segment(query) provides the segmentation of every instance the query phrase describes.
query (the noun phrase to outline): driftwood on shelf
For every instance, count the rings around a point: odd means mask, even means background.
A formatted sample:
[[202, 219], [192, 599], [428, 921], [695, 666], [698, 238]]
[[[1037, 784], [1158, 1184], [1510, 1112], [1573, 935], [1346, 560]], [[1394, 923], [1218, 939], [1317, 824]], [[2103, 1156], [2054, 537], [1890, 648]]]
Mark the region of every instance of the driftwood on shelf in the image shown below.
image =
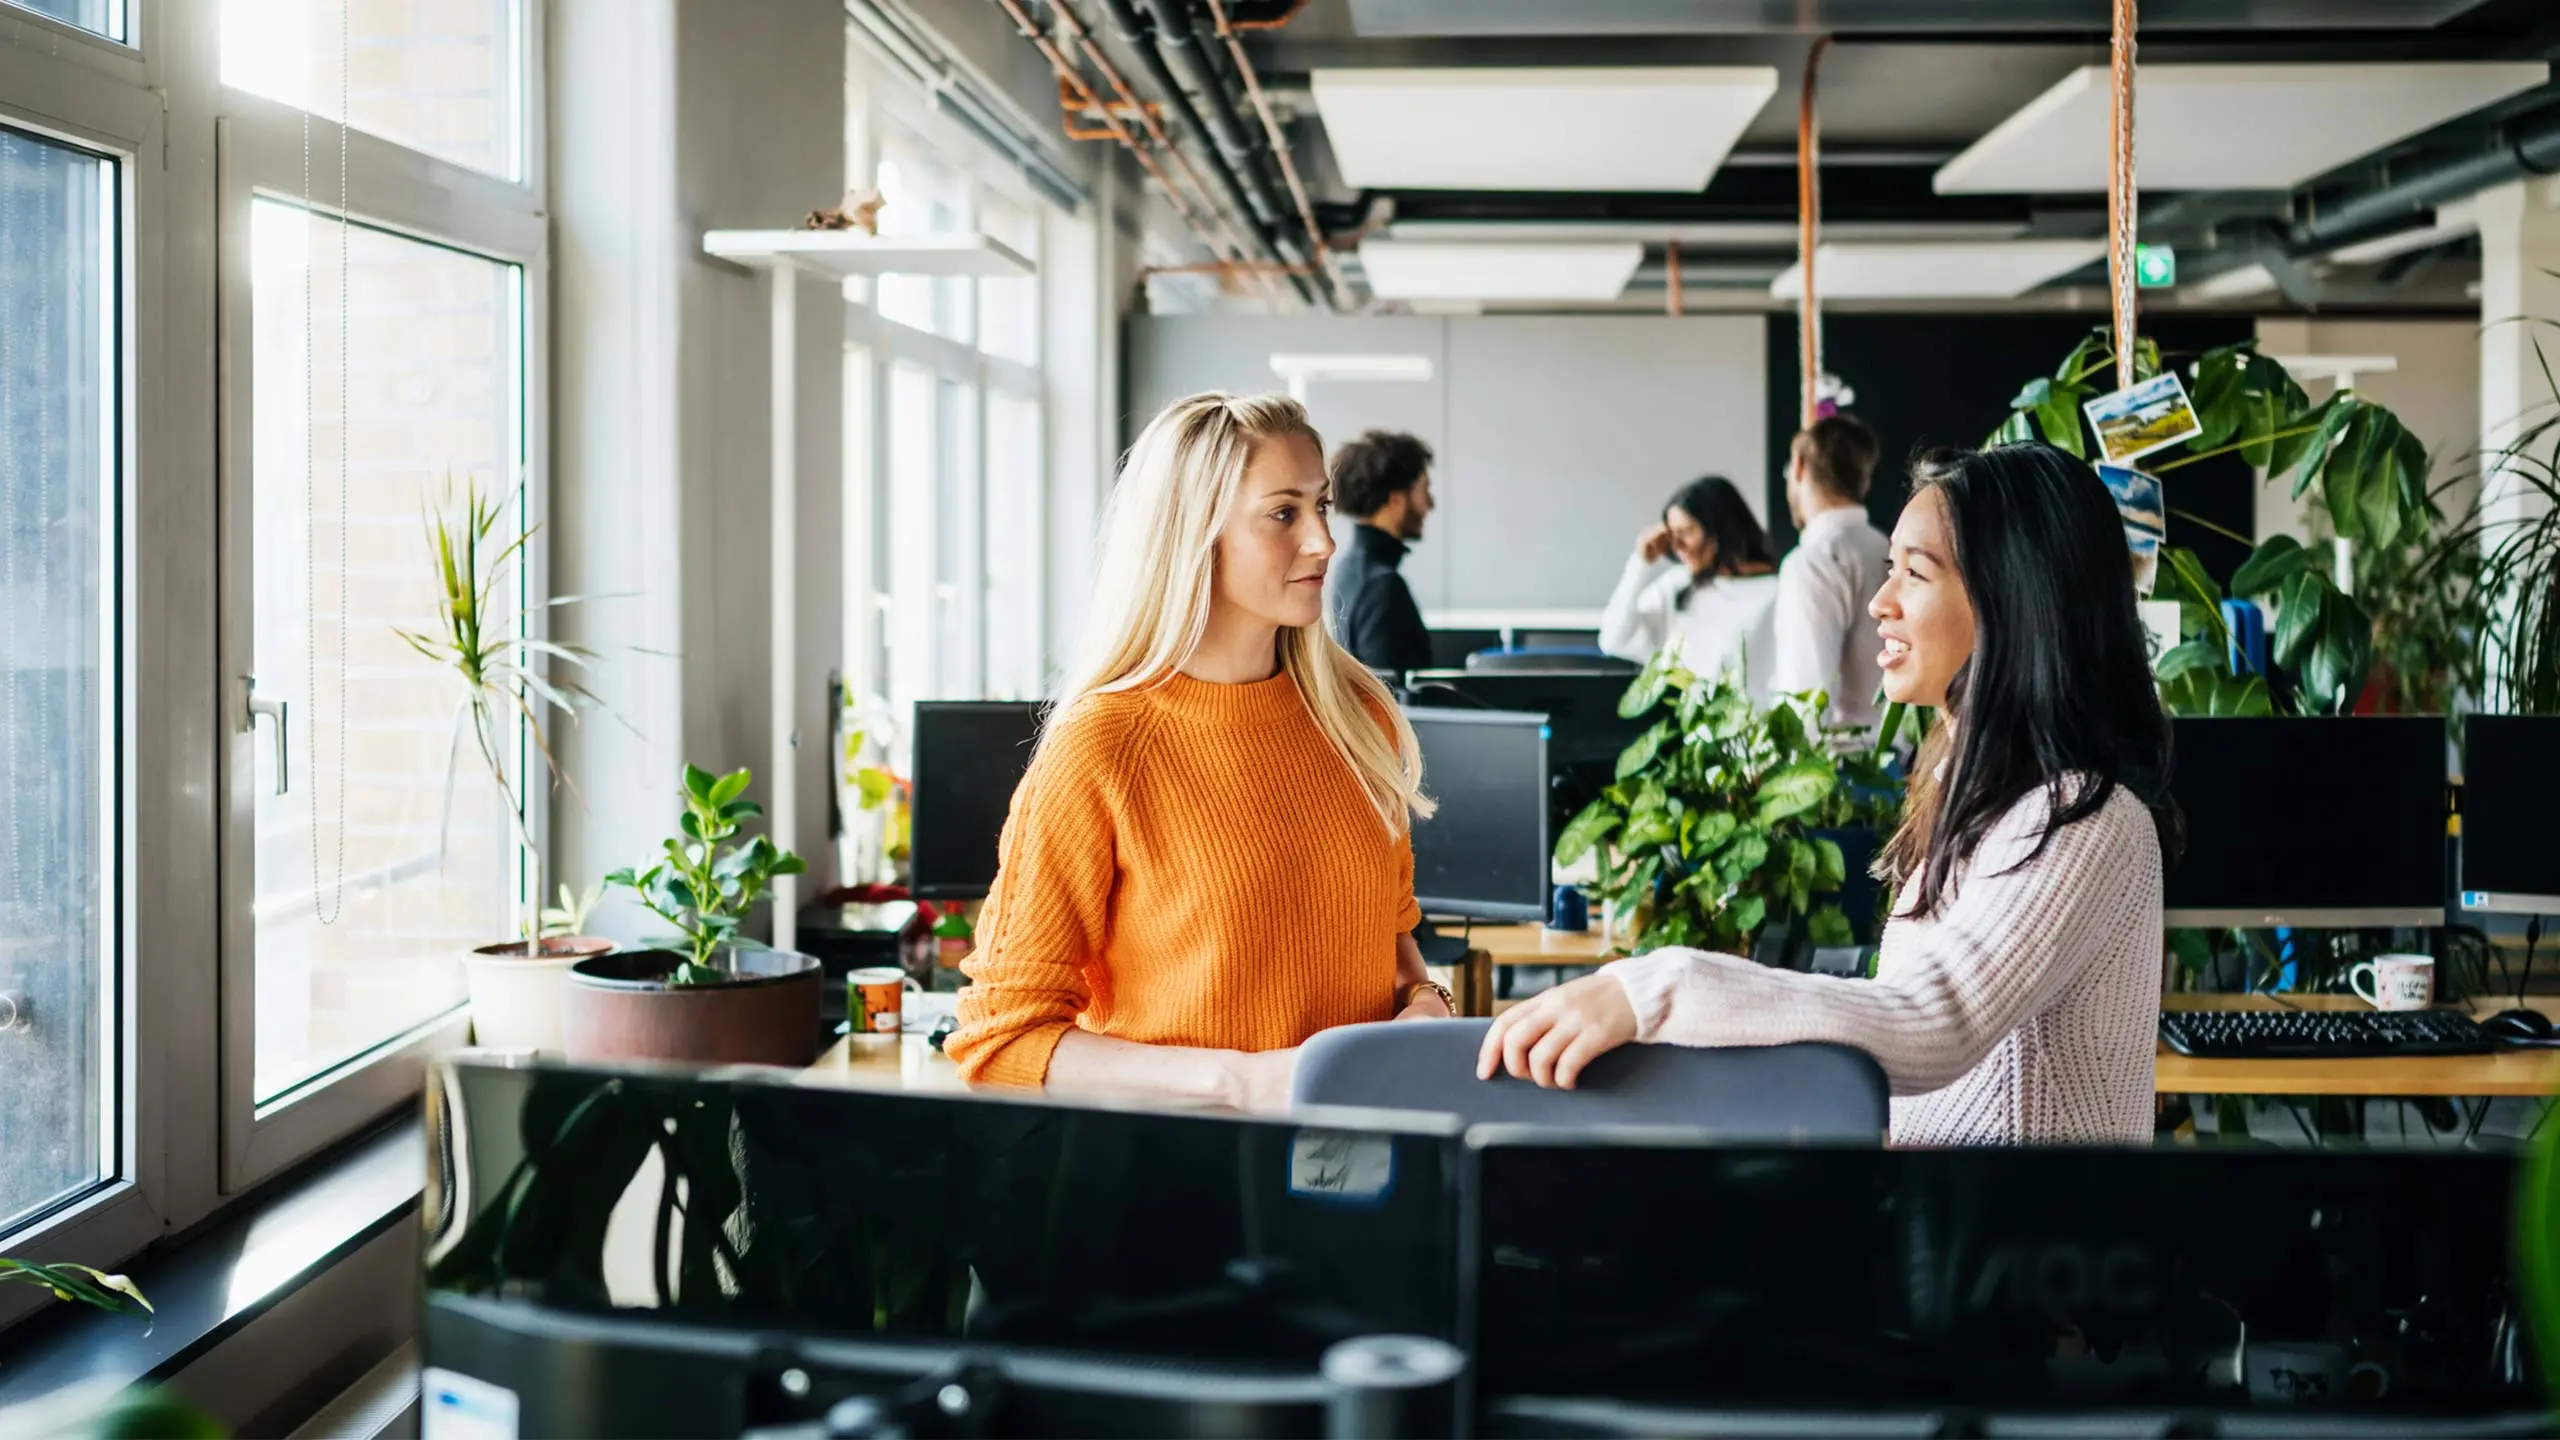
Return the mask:
[[810, 211], [801, 223], [799, 229], [813, 231], [849, 230], [858, 228], [868, 235], [878, 235], [877, 215], [886, 202], [877, 189], [867, 188], [858, 192], [849, 189], [836, 208]]

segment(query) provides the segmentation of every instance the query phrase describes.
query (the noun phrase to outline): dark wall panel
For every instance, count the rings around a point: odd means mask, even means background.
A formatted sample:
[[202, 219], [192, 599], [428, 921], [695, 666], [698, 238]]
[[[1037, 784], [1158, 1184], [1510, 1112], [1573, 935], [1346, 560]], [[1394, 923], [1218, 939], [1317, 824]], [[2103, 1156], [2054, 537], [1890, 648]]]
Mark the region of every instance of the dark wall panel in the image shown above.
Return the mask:
[[[1979, 445], [2006, 415], [2008, 402], [2028, 379], [2050, 373], [2097, 321], [2085, 316], [1849, 314], [1825, 319], [1825, 366], [1856, 392], [1851, 411], [1877, 431], [1882, 453], [1868, 508], [1876, 524], [1889, 532], [1906, 498], [1909, 461], [1928, 447]], [[1783, 477], [1789, 442], [1796, 428], [1797, 322], [1792, 313], [1769, 316], [1769, 455], [1766, 480], [1772, 536], [1783, 550], [1795, 540], [1785, 507]], [[2235, 456], [2201, 462], [2163, 478], [2171, 507], [2241, 535], [2253, 534], [2254, 473]], [[2248, 339], [2255, 327], [2248, 317], [2174, 317], [2145, 322], [2144, 329], [2180, 367], [2204, 349]], [[2173, 512], [2169, 526], [2170, 544], [2193, 548], [2218, 580], [2226, 581], [2248, 550]]]

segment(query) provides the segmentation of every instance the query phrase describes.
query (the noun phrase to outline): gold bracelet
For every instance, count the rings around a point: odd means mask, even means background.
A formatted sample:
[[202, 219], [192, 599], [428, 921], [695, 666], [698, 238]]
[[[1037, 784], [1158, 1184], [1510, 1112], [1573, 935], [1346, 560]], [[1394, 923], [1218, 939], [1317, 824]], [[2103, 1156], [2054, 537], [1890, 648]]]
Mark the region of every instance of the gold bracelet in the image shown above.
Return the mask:
[[1452, 992], [1445, 986], [1427, 979], [1412, 984], [1399, 991], [1397, 1007], [1398, 1014], [1409, 1007], [1419, 994], [1426, 991], [1436, 994], [1451, 1017], [1456, 1017], [1457, 1011]]

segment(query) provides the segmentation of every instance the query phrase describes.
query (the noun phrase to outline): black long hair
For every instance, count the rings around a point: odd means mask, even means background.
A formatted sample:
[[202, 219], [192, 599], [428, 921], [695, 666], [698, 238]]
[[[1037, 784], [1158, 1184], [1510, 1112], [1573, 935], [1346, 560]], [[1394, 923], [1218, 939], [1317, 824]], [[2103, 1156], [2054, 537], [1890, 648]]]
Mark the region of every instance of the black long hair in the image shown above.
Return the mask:
[[1698, 523], [1716, 547], [1706, 575], [1695, 577], [1700, 581], [1739, 573], [1745, 566], [1766, 567], [1774, 564], [1763, 528], [1736, 487], [1726, 478], [1711, 475], [1692, 481], [1675, 492], [1662, 511], [1666, 524], [1673, 507], [1685, 512]]
[[[2159, 702], [2135, 598], [2126, 536], [2109, 492], [2088, 465], [2048, 445], [2027, 442], [1975, 452], [1934, 451], [1915, 464], [1913, 501], [1933, 490], [1945, 500], [1955, 566], [1974, 612], [1975, 646], [1948, 686], [1949, 725], [1938, 726], [1919, 757], [1903, 824], [1885, 848], [1882, 868], [1897, 886], [1917, 873], [1921, 880], [1908, 915], [1934, 913], [1995, 822], [2039, 788], [2049, 795], [2050, 814], [2030, 859], [2064, 826], [2096, 813], [2122, 785], [2151, 810], [2166, 870], [2180, 848], [2180, 821], [2166, 791], [2171, 729]], [[2074, 787], [2061, 782], [2075, 773], [2096, 782]]]

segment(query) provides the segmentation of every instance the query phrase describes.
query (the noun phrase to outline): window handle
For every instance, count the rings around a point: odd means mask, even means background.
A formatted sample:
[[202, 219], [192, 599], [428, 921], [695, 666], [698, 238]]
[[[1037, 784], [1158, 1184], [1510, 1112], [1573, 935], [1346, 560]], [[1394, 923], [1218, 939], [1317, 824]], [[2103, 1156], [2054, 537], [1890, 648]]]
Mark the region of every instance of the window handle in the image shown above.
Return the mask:
[[246, 708], [242, 724], [243, 732], [253, 731], [261, 717], [273, 721], [276, 775], [276, 793], [281, 795], [289, 792], [289, 724], [288, 703], [284, 700], [263, 698], [256, 693], [255, 676], [243, 676], [246, 693]]

